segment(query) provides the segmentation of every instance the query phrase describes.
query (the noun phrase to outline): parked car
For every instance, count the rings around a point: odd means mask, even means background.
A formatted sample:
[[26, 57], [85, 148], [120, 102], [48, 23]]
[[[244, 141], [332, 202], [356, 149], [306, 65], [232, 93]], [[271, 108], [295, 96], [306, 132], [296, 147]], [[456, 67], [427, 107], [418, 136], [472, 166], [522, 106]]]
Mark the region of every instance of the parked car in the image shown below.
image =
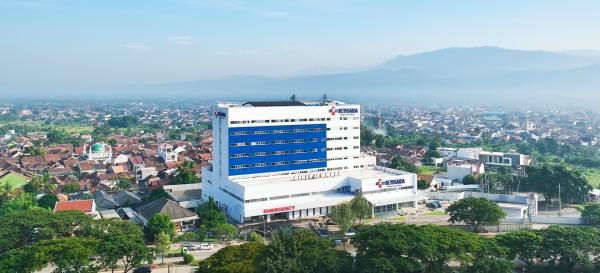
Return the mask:
[[353, 229], [351, 228], [347, 230], [344, 234], [345, 236], [350, 237], [356, 235], [356, 231]]
[[326, 238], [330, 236], [330, 232], [328, 228], [318, 228], [317, 230], [316, 228], [317, 235], [322, 238]]
[[195, 246], [191, 244], [185, 244], [187, 245], [183, 245], [182, 248], [183, 250], [188, 251], [192, 251], [197, 250], [199, 249]]
[[133, 273], [151, 273], [152, 270], [148, 267], [139, 267], [141, 268], [137, 268], [133, 270]]
[[203, 243], [201, 244], [199, 249], [202, 250], [210, 250], [214, 249], [214, 246], [216, 246], [212, 243]]

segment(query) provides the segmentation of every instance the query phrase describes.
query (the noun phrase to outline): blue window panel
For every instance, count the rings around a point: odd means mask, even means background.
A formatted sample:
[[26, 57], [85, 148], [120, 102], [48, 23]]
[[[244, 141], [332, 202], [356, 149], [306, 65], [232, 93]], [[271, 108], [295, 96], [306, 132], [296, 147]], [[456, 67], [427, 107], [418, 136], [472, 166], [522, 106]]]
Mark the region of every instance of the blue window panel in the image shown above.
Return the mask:
[[[254, 156], [238, 158], [229, 158], [229, 175], [238, 175], [273, 172], [319, 168], [325, 168], [327, 164], [326, 160], [327, 156], [326, 149], [326, 124], [308, 124], [306, 125], [291, 125], [269, 126], [241, 127], [229, 128], [229, 144], [234, 143], [257, 142], [265, 141], [270, 144], [261, 145], [228, 147], [229, 155], [234, 154], [253, 154], [259, 152], [265, 152], [270, 155], [265, 156]], [[287, 161], [288, 165], [283, 165], [245, 168], [241, 169], [232, 169], [231, 165], [242, 165], [249, 164], [281, 162], [282, 161]], [[271, 155], [269, 153], [279, 151], [310, 150], [315, 148], [317, 152], [300, 153], [296, 154]], [[289, 141], [299, 139], [305, 140], [312, 139], [316, 139], [316, 142], [275, 144], [271, 144], [274, 140], [284, 140]], [[321, 159], [323, 162], [317, 162], [297, 164], [291, 164], [291, 161], [298, 160], [310, 160], [313, 159]], [[291, 132], [297, 129], [319, 129], [322, 131], [316, 132]], [[231, 132], [249, 132], [249, 135], [231, 135]], [[290, 133], [272, 133], [274, 130], [286, 130]], [[257, 131], [268, 131], [267, 134], [253, 135]]]
[[233, 176], [234, 175], [241, 175], [261, 173], [287, 171], [308, 169], [319, 168], [325, 168], [328, 164], [325, 162], [316, 162], [312, 163], [294, 164], [275, 166], [255, 167], [240, 169], [229, 169], [229, 175]]
[[232, 158], [229, 159], [229, 164], [232, 165], [250, 164], [263, 163], [268, 163], [284, 161], [300, 160], [321, 159], [326, 158], [326, 152], [318, 152], [314, 153], [290, 154], [282, 155], [278, 155], [264, 156], [254, 157]]
[[315, 149], [326, 148], [326, 141], [319, 141], [317, 142], [299, 143], [277, 144], [247, 146], [229, 147], [229, 154], [249, 153], [264, 152], [271, 152], [292, 150], [303, 149], [301, 150]]

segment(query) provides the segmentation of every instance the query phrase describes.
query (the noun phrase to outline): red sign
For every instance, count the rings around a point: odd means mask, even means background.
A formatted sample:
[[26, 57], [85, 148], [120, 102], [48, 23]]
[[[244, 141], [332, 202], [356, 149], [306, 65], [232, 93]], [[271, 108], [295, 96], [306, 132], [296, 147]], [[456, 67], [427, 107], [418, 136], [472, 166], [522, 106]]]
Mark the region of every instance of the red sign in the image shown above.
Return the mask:
[[281, 207], [268, 209], [264, 209], [263, 212], [265, 214], [269, 214], [281, 212], [291, 211], [295, 209], [295, 206], [284, 206], [286, 207]]

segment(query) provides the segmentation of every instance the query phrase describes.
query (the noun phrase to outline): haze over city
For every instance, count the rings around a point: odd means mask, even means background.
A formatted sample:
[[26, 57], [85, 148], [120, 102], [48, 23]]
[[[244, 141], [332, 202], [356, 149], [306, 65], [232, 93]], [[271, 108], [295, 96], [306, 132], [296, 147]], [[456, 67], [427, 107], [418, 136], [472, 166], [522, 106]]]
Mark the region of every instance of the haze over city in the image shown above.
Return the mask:
[[[505, 83], [503, 92], [534, 93], [533, 98], [549, 86], [549, 93], [562, 94], [556, 85], [571, 86], [575, 93], [589, 94], [597, 84], [600, 44], [597, 27], [600, 22], [596, 12], [600, 7], [599, 1], [578, 1], [574, 4], [562, 1], [420, 1], [374, 2], [358, 1], [206, 1], [198, 0], [97, 2], [21, 0], [1, 0], [0, 5], [0, 28], [2, 32], [0, 72], [0, 91], [7, 97], [78, 97], [161, 96], [166, 92], [182, 97], [208, 97], [215, 91], [228, 98], [260, 92], [269, 97], [296, 92], [306, 97], [316, 97], [325, 91], [340, 96], [356, 97], [370, 88], [376, 98], [411, 98], [429, 88], [436, 98], [445, 93], [469, 90], [499, 90], [497, 83]], [[401, 57], [448, 48], [474, 48], [473, 52], [444, 52], [427, 56], [397, 67], [404, 70], [391, 75], [347, 74], [394, 69], [380, 65]], [[527, 51], [531, 56], [544, 51], [578, 57], [576, 61], [566, 60], [566, 56], [537, 56], [536, 63], [526, 68], [520, 64], [532, 61], [525, 53], [507, 58], [504, 52], [476, 52], [484, 46]], [[431, 69], [448, 60], [466, 58], [477, 59], [483, 56], [491, 58], [479, 63], [451, 62], [440, 70], [493, 71], [487, 78], [473, 74], [449, 75]], [[361, 86], [348, 77], [377, 82], [381, 77], [392, 82]], [[317, 75], [317, 81], [302, 76]], [[493, 58], [504, 59], [502, 64]], [[505, 67], [493, 67], [510, 63]]]

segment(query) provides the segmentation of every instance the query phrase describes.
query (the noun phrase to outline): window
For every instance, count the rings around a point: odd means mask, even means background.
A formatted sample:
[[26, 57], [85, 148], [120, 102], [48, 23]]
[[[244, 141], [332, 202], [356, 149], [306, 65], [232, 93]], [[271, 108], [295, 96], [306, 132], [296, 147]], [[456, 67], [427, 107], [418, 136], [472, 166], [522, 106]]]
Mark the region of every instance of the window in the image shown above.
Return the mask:
[[246, 131], [234, 131], [236, 132], [231, 132], [230, 134], [231, 136], [235, 136], [250, 135], [250, 132]]
[[243, 201], [246, 203], [251, 203], [258, 202], [267, 201], [267, 198], [258, 198], [256, 199], [251, 199]]
[[289, 142], [285, 140], [275, 140], [271, 142], [273, 143], [271, 144], [286, 144]]
[[311, 194], [309, 193], [302, 193], [298, 194], [293, 194], [289, 196], [292, 198], [299, 197], [308, 196]]
[[258, 142], [254, 142], [250, 143], [254, 146], [257, 145], [268, 145], [269, 143], [269, 141], [256, 141]]
[[254, 156], [266, 156], [269, 154], [266, 152], [258, 152], [254, 153]]
[[271, 132], [268, 130], [261, 130], [259, 131], [254, 131], [254, 134], [257, 135], [269, 134]]
[[242, 142], [238, 143], [231, 143], [230, 146], [233, 147], [248, 146], [250, 146], [250, 143], [248, 142]]
[[284, 195], [280, 196], [277, 196], [268, 198], [271, 200], [278, 200], [285, 199], [289, 198], [289, 195]]

